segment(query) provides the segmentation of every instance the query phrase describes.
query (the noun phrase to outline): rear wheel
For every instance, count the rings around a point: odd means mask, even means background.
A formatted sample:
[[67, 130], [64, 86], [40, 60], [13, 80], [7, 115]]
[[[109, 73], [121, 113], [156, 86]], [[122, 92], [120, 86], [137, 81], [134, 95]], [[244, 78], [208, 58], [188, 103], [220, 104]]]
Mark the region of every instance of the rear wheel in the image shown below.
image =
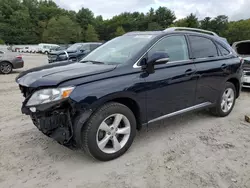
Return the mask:
[[0, 62], [0, 72], [3, 74], [8, 74], [12, 72], [12, 65], [10, 63], [6, 62], [2, 62], [1, 64]]
[[128, 150], [132, 143], [134, 139], [136, 132], [136, 121], [134, 115], [131, 110], [127, 107], [119, 103], [107, 103], [98, 110], [93, 114], [85, 125], [82, 131], [82, 146], [85, 151], [93, 157], [97, 159], [102, 161], [106, 161], [114, 159], [124, 154]]
[[217, 103], [216, 107], [213, 108], [212, 111], [213, 114], [220, 117], [224, 117], [230, 114], [234, 106], [236, 98], [236, 90], [234, 84], [233, 84], [230, 82], [226, 82], [223, 92], [222, 92], [220, 97]]

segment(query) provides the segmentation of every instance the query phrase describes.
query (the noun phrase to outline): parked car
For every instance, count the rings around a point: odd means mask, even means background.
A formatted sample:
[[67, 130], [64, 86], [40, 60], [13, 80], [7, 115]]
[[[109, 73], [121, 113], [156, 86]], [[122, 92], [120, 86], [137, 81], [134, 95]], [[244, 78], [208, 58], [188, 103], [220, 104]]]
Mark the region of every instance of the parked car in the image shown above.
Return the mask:
[[48, 58], [49, 63], [51, 63], [61, 61], [69, 60], [74, 61], [78, 61], [81, 59], [90, 52], [95, 49], [101, 45], [101, 43], [91, 42], [93, 43], [76, 43], [71, 46], [65, 50], [58, 51], [54, 51], [49, 53]]
[[58, 51], [66, 50], [67, 48], [63, 46], [58, 46], [60, 47], [53, 47], [51, 48], [49, 53], [53, 52]]
[[54, 44], [50, 44], [40, 43], [38, 46], [38, 50], [39, 48], [38, 52], [41, 53], [45, 54], [49, 54], [49, 53], [51, 49], [57, 47], [61, 47], [58, 45]]
[[23, 57], [19, 55], [15, 55], [12, 53], [5, 53], [4, 51], [0, 51], [0, 73], [3, 74], [7, 74], [11, 73], [13, 69], [18, 69], [23, 67], [24, 66], [24, 62], [22, 58]]
[[28, 53], [30, 51], [30, 47], [27, 46], [21, 49], [20, 50], [21, 53]]
[[250, 88], [250, 40], [245, 40], [243, 41], [238, 41], [234, 43], [233, 44], [232, 46], [233, 48], [240, 57], [242, 57], [243, 61], [244, 61], [243, 66], [243, 74], [242, 83], [242, 87], [246, 88]]
[[90, 155], [99, 160], [106, 161], [114, 159], [125, 153], [131, 145], [138, 130], [143, 126], [183, 113], [208, 108], [217, 116], [224, 117], [232, 112], [236, 99], [240, 96], [242, 69], [242, 62], [233, 49], [218, 36], [187, 30], [167, 30], [162, 31], [148, 32], [131, 32], [107, 42], [90, 53], [79, 62], [73, 63], [69, 61], [41, 66], [21, 73], [16, 80], [25, 98], [22, 108], [22, 113], [30, 116], [35, 126], [46, 135], [56, 140], [61, 144], [84, 149]]

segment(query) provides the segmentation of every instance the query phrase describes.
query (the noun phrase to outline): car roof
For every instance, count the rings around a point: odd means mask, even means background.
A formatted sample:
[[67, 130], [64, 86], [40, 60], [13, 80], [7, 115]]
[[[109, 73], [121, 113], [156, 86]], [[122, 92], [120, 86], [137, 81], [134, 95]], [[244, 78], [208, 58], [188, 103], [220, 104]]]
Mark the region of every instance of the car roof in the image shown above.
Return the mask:
[[123, 35], [151, 35], [158, 36], [159, 38], [166, 35], [173, 34], [191, 34], [199, 36], [208, 37], [226, 45], [228, 47], [230, 46], [226, 38], [221, 37], [217, 35], [217, 34], [213, 32], [200, 29], [193, 28], [177, 27], [172, 27], [174, 28], [169, 28], [163, 31], [138, 31], [130, 32]]
[[99, 42], [87, 42], [85, 43], [74, 43], [77, 44], [82, 44], [80, 45], [85, 44], [103, 44]]
[[193, 34], [202, 36], [217, 37], [215, 36], [203, 33], [201, 33], [193, 31], [184, 31], [180, 30], [182, 31], [138, 31], [130, 32], [123, 35], [149, 35], [162, 36], [170, 34], [175, 34], [179, 33], [184, 34]]

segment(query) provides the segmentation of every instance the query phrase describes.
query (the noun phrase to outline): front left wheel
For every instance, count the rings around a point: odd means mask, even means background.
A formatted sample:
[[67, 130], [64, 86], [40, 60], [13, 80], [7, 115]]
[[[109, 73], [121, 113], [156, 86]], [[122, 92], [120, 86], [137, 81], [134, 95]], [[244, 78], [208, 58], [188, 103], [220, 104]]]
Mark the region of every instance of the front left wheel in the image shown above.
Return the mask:
[[89, 154], [93, 157], [99, 160], [104, 161], [108, 161], [117, 158], [122, 155], [128, 150], [132, 143], [136, 134], [136, 121], [133, 112], [129, 108], [122, 104], [113, 102], [106, 104], [100, 108], [92, 115], [88, 121], [84, 126], [81, 133], [82, 137], [81, 142], [82, 148]]

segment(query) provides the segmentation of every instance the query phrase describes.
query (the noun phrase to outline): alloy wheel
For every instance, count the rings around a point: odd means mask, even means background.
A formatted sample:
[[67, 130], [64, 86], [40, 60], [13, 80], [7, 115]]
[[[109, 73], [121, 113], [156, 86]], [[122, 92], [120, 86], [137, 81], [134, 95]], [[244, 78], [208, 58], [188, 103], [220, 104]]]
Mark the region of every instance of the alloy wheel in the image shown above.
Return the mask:
[[234, 92], [232, 88], [227, 88], [223, 94], [222, 98], [221, 107], [222, 111], [225, 113], [226, 113], [231, 110], [231, 109], [233, 105], [235, 96]]
[[97, 145], [102, 152], [109, 154], [115, 153], [122, 149], [125, 146], [129, 139], [131, 132], [131, 126], [129, 121], [127, 117], [121, 114], [112, 114], [105, 119], [103, 120], [98, 129], [96, 136]]
[[5, 74], [9, 74], [11, 72], [12, 68], [10, 64], [8, 63], [1, 63], [0, 68], [1, 72]]

